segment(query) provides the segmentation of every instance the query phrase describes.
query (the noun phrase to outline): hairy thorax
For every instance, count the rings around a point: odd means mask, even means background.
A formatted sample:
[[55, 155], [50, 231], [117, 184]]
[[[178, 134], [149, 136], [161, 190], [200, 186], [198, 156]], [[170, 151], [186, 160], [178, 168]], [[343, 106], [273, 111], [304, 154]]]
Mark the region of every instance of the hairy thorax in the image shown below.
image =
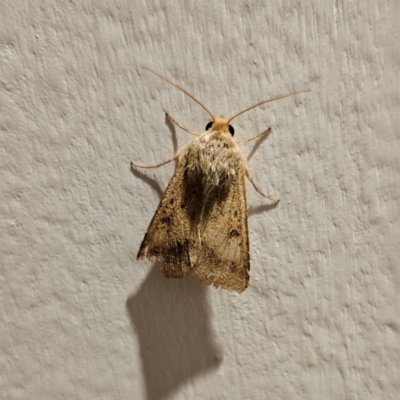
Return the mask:
[[190, 144], [187, 150], [187, 170], [189, 177], [196, 179], [201, 178], [206, 187], [210, 188], [229, 184], [233, 177], [237, 175], [241, 166], [245, 161], [238, 147], [229, 132], [220, 131], [211, 129], [210, 131], [206, 131]]

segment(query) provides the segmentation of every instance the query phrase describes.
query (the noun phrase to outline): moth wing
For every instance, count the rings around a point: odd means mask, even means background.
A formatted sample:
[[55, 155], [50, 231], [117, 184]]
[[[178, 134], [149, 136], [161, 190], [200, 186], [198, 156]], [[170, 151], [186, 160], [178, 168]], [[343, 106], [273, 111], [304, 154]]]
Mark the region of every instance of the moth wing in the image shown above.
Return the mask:
[[214, 286], [241, 292], [248, 286], [250, 266], [246, 198], [244, 165], [239, 172], [231, 182], [224, 195], [217, 192], [207, 200], [206, 208], [210, 207], [200, 226], [201, 243], [198, 247], [198, 257], [193, 272], [203, 281]]
[[162, 271], [166, 277], [183, 277], [190, 271], [190, 259], [189, 255], [190, 239], [190, 225], [187, 214], [187, 208], [184, 203], [186, 190], [186, 178], [185, 174], [186, 164], [186, 155], [180, 161], [164, 193], [162, 198], [149, 226], [139, 250], [137, 257], [139, 259], [147, 258], [148, 259], [156, 258], [163, 261]]

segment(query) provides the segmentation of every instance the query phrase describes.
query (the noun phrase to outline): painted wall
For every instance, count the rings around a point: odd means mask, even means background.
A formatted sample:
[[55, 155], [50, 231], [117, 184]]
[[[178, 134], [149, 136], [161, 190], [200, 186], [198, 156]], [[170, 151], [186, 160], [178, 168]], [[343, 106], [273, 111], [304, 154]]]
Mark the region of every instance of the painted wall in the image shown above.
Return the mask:
[[[1, 260], [0, 393], [4, 399], [399, 399], [400, 329], [399, 213], [400, 187], [399, 144], [400, 108], [399, 1], [313, 1], [178, 1], [100, 0], [74, 1], [39, 0], [35, 2], [3, 0], [0, 25], [1, 227]], [[202, 132], [209, 119], [205, 111], [181, 93], [141, 68], [145, 65], [162, 73], [192, 92], [216, 114], [232, 114], [260, 100], [298, 90], [311, 89], [309, 93], [277, 101], [244, 114], [235, 121], [237, 138], [251, 136], [271, 125], [273, 133], [265, 140], [242, 145], [254, 177], [262, 189], [282, 199], [275, 209], [248, 184], [251, 273], [250, 287], [241, 295], [208, 287], [193, 277], [176, 281], [164, 279], [157, 263], [135, 260], [139, 245], [175, 166], [131, 173], [129, 162], [155, 163], [164, 160], [193, 138], [165, 122], [164, 109], [189, 128]]]

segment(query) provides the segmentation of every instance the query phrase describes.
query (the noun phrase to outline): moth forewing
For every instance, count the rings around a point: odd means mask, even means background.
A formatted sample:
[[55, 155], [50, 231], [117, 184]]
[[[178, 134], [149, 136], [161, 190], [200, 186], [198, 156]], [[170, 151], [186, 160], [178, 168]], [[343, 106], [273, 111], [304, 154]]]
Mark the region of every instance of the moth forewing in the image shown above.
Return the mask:
[[249, 260], [249, 246], [247, 220], [244, 165], [241, 165], [237, 174], [231, 177], [229, 183], [222, 191], [214, 190], [207, 200], [206, 207], [207, 211], [202, 222], [201, 242], [197, 262], [193, 270], [199, 278], [209, 284], [224, 288], [241, 292], [248, 286], [250, 264]]
[[[232, 136], [235, 130], [228, 123], [244, 112], [274, 99], [265, 100], [254, 105], [228, 119], [224, 117], [215, 118], [206, 107], [183, 88], [155, 72], [150, 71], [182, 91], [195, 101], [213, 118], [205, 132], [199, 135], [179, 124], [167, 113], [169, 120], [179, 127], [197, 136], [194, 140], [176, 153], [174, 157], [154, 166], [131, 163], [132, 167], [153, 168], [163, 165], [179, 157], [179, 162], [151, 221], [136, 258], [157, 259], [163, 261], [162, 270], [166, 277], [182, 277], [191, 271], [203, 281], [214, 286], [241, 292], [248, 286], [250, 264], [245, 183], [246, 176], [258, 192], [276, 203], [278, 199], [265, 194], [259, 189], [250, 176], [246, 160]], [[269, 133], [270, 128], [250, 138], [240, 140], [244, 142], [258, 138]], [[286, 95], [275, 99], [290, 96]]]
[[191, 229], [188, 216], [188, 211], [185, 205], [185, 199], [187, 188], [185, 184], [186, 160], [186, 156], [183, 155], [165, 191], [154, 215], [151, 221], [139, 250], [137, 257], [139, 259], [146, 258], [150, 260], [154, 258], [164, 262], [162, 269], [166, 277], [182, 277], [188, 273], [190, 269], [189, 251], [190, 243], [190, 235]]

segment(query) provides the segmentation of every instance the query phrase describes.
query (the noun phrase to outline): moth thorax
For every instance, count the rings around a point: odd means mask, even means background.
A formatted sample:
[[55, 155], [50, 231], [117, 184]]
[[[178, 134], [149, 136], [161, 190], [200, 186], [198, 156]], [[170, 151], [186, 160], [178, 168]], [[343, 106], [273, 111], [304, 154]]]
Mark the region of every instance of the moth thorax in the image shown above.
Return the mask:
[[219, 187], [223, 185], [229, 185], [232, 178], [237, 175], [240, 167], [241, 160], [240, 155], [236, 148], [232, 146], [224, 140], [214, 139], [206, 141], [199, 140], [194, 142], [192, 146], [188, 149], [188, 174], [194, 179], [201, 179], [204, 185], [208, 187]]

